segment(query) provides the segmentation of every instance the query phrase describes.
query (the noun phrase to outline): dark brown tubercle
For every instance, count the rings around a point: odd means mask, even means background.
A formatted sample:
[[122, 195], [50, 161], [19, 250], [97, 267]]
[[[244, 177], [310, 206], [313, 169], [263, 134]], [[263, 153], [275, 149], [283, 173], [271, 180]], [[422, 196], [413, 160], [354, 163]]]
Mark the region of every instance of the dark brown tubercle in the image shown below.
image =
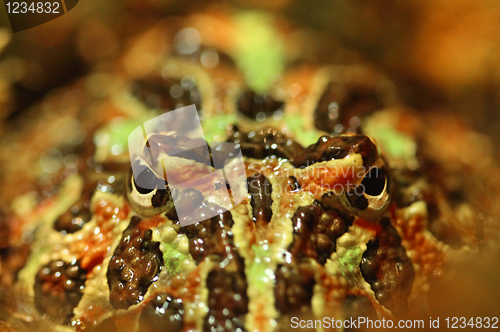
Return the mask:
[[214, 255], [222, 257], [226, 255], [228, 251], [232, 251], [234, 246], [233, 241], [233, 235], [230, 228], [233, 226], [233, 220], [230, 212], [227, 211], [214, 217], [195, 224], [192, 224], [181, 228], [180, 232], [187, 235], [189, 241], [190, 253], [197, 264], [204, 260], [207, 256]]
[[47, 314], [54, 322], [61, 324], [69, 324], [73, 314], [73, 310], [79, 303], [83, 295], [83, 290], [85, 286], [87, 271], [80, 267], [79, 261], [67, 262], [60, 260], [54, 260], [43, 266], [36, 275], [34, 290], [35, 296], [35, 304], [38, 311], [43, 314]]
[[209, 310], [204, 320], [203, 331], [244, 331], [243, 318], [248, 311], [247, 285], [243, 260], [234, 246], [233, 235], [231, 229], [233, 221], [230, 211], [227, 211], [212, 218], [181, 228], [181, 232], [187, 235], [189, 240], [190, 252], [197, 265], [207, 257], [220, 262], [209, 274], [206, 281], [209, 291], [207, 303]]
[[55, 221], [54, 225], [54, 229], [64, 234], [73, 233], [79, 231], [91, 218], [90, 206], [90, 202], [91, 198], [94, 193], [95, 189], [85, 189], [81, 197], [64, 213]]
[[119, 309], [126, 309], [132, 305], [141, 302], [151, 283], [157, 279], [163, 262], [163, 257], [159, 247], [159, 242], [152, 242], [152, 231], [141, 229], [140, 224], [141, 219], [137, 216], [133, 216], [129, 226], [123, 234], [121, 240], [110, 261], [107, 273], [107, 277], [110, 290], [110, 301], [114, 308]]
[[189, 105], [195, 104], [198, 111], [201, 109], [201, 95], [198, 88], [193, 80], [170, 78], [154, 77], [152, 78], [139, 80], [131, 84], [129, 88], [130, 93], [134, 96], [146, 106], [151, 109], [160, 109], [165, 112]]
[[278, 158], [291, 159], [302, 151], [303, 147], [292, 139], [278, 130], [273, 128], [268, 128], [247, 133], [241, 132], [237, 126], [233, 126], [233, 135], [228, 138], [228, 142], [233, 142], [239, 146], [244, 156], [257, 159], [265, 159], [263, 158], [274, 156]]
[[90, 202], [96, 191], [111, 193], [118, 192], [123, 189], [123, 181], [119, 175], [113, 176], [109, 173], [95, 173], [92, 171], [83, 174], [85, 184], [79, 199], [61, 215], [57, 218], [54, 224], [54, 229], [60, 232], [62, 236], [81, 230], [84, 225], [91, 220], [92, 216], [90, 208]]
[[272, 192], [272, 186], [268, 179], [261, 173], [257, 173], [251, 177], [247, 178], [248, 191], [251, 195], [251, 202], [253, 217], [253, 221], [258, 224], [264, 225], [270, 222], [272, 217], [272, 200], [271, 196]]
[[340, 236], [345, 233], [352, 222], [352, 218], [349, 219], [341, 217], [339, 213], [335, 210], [326, 208], [318, 202], [314, 202], [313, 204], [299, 207], [292, 218], [292, 224], [294, 228], [293, 237], [293, 241], [289, 249], [293, 257], [308, 257], [316, 260], [321, 264], [325, 264], [327, 260], [336, 249], [335, 241]]
[[153, 330], [161, 331], [180, 332], [183, 328], [183, 319], [185, 311], [182, 300], [167, 293], [160, 293], [151, 297], [149, 301], [142, 309], [139, 320], [139, 329], [142, 331], [155, 331]]
[[275, 299], [275, 306], [281, 314], [287, 315], [291, 315], [295, 313], [299, 313], [311, 307], [311, 302], [313, 295], [313, 290], [316, 283], [314, 276], [314, 268], [309, 260], [294, 260], [289, 264], [279, 265], [276, 274]]
[[282, 111], [284, 106], [284, 102], [276, 100], [270, 93], [258, 94], [250, 90], [246, 90], [241, 96], [238, 100], [237, 106], [239, 111], [243, 113], [247, 117], [252, 119], [256, 119], [262, 121], [268, 116], [272, 114], [277, 111]]
[[344, 83], [336, 82], [330, 82], [327, 86], [318, 103], [314, 114], [316, 128], [331, 133], [359, 132], [360, 119], [384, 107], [383, 103], [380, 99], [379, 92], [376, 87], [363, 84], [359, 82]]
[[392, 311], [394, 315], [398, 316], [405, 313], [408, 308], [408, 298], [411, 292], [414, 275], [414, 271], [412, 263], [406, 252], [405, 248], [401, 244], [401, 240], [395, 228], [390, 223], [386, 217], [381, 223], [384, 228], [377, 234], [376, 238], [369, 242], [360, 265], [361, 272], [366, 281], [370, 284], [373, 291], [375, 292], [376, 298], [383, 306]]
[[[222, 331], [246, 331], [244, 324], [244, 317], [248, 312], [247, 282], [244, 270], [244, 262], [237, 253], [233, 258], [228, 260], [228, 256], [216, 267], [209, 273], [206, 283], [209, 290], [208, 303], [209, 312], [205, 318], [203, 332]], [[222, 265], [226, 261], [230, 261], [226, 265]]]

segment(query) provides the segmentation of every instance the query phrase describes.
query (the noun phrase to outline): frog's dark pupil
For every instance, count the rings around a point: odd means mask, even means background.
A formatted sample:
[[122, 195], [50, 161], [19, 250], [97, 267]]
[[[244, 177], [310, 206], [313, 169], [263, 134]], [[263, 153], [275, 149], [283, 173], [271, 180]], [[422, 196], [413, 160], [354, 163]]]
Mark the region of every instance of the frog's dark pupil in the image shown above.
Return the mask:
[[386, 179], [384, 170], [376, 167], [373, 167], [365, 176], [361, 184], [364, 186], [365, 193], [371, 196], [377, 196], [379, 195], [384, 191]]
[[165, 180], [159, 178], [147, 167], [143, 167], [140, 171], [139, 175], [133, 177], [134, 184], [137, 190], [141, 194], [147, 194], [151, 192], [157, 188], [165, 188]]

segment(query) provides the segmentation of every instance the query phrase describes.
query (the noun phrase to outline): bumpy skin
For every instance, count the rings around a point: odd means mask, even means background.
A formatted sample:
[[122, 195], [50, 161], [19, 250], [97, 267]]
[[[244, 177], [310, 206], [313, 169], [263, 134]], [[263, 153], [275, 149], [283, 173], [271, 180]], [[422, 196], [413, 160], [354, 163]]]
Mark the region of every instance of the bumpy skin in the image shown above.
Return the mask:
[[72, 316], [72, 309], [80, 302], [83, 293], [87, 272], [80, 267], [78, 262], [66, 262], [59, 260], [55, 260], [45, 265], [37, 274], [34, 288], [35, 294], [35, 302], [38, 310], [42, 313], [47, 314], [55, 321], [59, 323], [68, 324]]
[[279, 131], [273, 128], [265, 128], [264, 130], [260, 130], [254, 135], [250, 133], [241, 133], [237, 126], [233, 126], [233, 135], [227, 141], [238, 144], [242, 152], [248, 157], [259, 159], [262, 159], [269, 156], [274, 156], [288, 159], [292, 159], [296, 154], [303, 150], [303, 147], [298, 143], [294, 141], [289, 142], [289, 138]]
[[289, 249], [294, 257], [309, 257], [315, 259], [321, 264], [325, 264], [327, 260], [335, 250], [335, 243], [336, 239], [346, 232], [352, 221], [347, 218], [347, 223], [334, 209], [326, 209], [316, 202], [308, 206], [302, 206], [297, 209], [292, 219], [292, 224], [294, 227], [294, 240], [292, 245]]
[[404, 248], [401, 244], [401, 240], [395, 228], [386, 219], [381, 222], [383, 229], [377, 234], [376, 238], [371, 240], [368, 244], [368, 248], [363, 255], [363, 259], [360, 265], [363, 276], [371, 286], [375, 293], [376, 299], [382, 304], [397, 314], [404, 312], [408, 309], [406, 300], [411, 291], [412, 282], [414, 277], [414, 270], [410, 260], [407, 256]]
[[152, 241], [152, 231], [149, 229], [141, 229], [139, 217], [134, 217], [131, 221], [129, 226], [123, 234], [119, 244], [111, 258], [107, 273], [107, 277], [110, 288], [110, 301], [114, 308], [119, 309], [126, 309], [132, 305], [142, 301], [147, 290], [151, 283], [157, 280], [160, 268], [162, 264], [162, 257], [159, 247], [159, 243]]
[[[33, 202], [6, 217], [11, 244], [2, 250], [3, 262], [12, 277], [1, 280], [36, 302], [31, 319], [61, 330], [102, 331], [139, 331], [150, 329], [177, 331], [286, 331], [290, 326], [290, 317], [299, 316], [309, 320], [325, 317], [412, 317], [426, 311], [429, 276], [440, 273], [445, 258], [457, 248], [485, 248], [488, 238], [483, 225], [489, 201], [469, 177], [462, 176], [465, 169], [483, 186], [485, 180], [477, 175], [488, 168], [490, 179], [497, 179], [491, 161], [469, 164], [442, 146], [438, 149], [449, 157], [443, 161], [428, 140], [427, 124], [408, 112], [379, 110], [396, 105], [390, 102], [387, 79], [362, 65], [286, 69], [281, 85], [262, 95], [246, 86], [231, 57], [231, 48], [211, 43], [200, 28], [203, 44], [190, 54], [179, 52], [182, 35], [165, 42], [165, 28], [174, 36], [177, 30], [167, 22], [141, 36], [109, 74], [117, 85], [98, 99], [86, 90], [90, 85], [86, 79], [63, 92], [65, 96], [81, 91], [87, 100], [76, 106], [86, 111], [74, 114], [91, 134], [81, 146], [62, 158], [70, 165], [53, 175], [52, 183], [38, 186], [37, 192], [16, 203]], [[215, 140], [233, 142], [241, 149], [245, 165], [249, 196], [229, 212], [212, 202], [206, 203], [221, 214], [196, 224], [181, 228], [171, 196], [184, 195], [186, 204], [203, 198], [198, 191], [175, 192], [145, 164], [140, 181], [133, 179], [127, 152], [123, 145], [130, 130], [144, 121], [173, 108], [195, 103], [206, 127]], [[167, 152], [171, 146], [185, 144], [187, 126], [178, 129], [172, 120], [163, 131], [148, 138], [151, 150]], [[218, 65], [208, 68], [203, 66], [203, 53], [219, 49]], [[192, 162], [201, 161], [199, 149], [178, 156]], [[213, 21], [202, 15], [191, 19], [201, 27]], [[457, 198], [457, 181], [470, 191]], [[469, 222], [459, 213], [464, 210], [476, 221]], [[153, 184], [154, 190], [141, 187], [137, 182]], [[43, 133], [34, 132], [35, 138], [43, 142]], [[115, 118], [126, 118], [129, 122], [110, 122]], [[469, 152], [480, 148], [460, 145]], [[369, 168], [380, 170], [375, 177]]]

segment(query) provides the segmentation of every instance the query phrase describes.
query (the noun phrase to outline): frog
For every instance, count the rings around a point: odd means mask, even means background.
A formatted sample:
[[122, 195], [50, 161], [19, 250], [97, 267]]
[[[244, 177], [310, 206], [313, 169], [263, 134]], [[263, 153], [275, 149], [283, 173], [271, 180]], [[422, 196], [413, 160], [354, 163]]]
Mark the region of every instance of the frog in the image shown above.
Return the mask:
[[[58, 123], [33, 134], [47, 148], [43, 154], [33, 153], [42, 170], [28, 175], [37, 178], [36, 190], [15, 198], [8, 216], [10, 256], [3, 263], [11, 277], [2, 278], [23, 301], [10, 307], [5, 327], [57, 331], [286, 331], [300, 320], [308, 330], [317, 330], [311, 323], [329, 316], [343, 321], [359, 317], [395, 319], [427, 314], [429, 279], [444, 272], [448, 257], [465, 252], [480, 251], [492, 243], [490, 210], [496, 205], [483, 186], [493, 189], [498, 178], [497, 168], [487, 152], [488, 141], [455, 121], [432, 114], [423, 116], [403, 105], [393, 81], [366, 63], [304, 63], [312, 59], [297, 51], [301, 46], [267, 14], [259, 13], [219, 13], [188, 15], [180, 26], [166, 19], [133, 40], [112, 70], [94, 72], [51, 96], [39, 106], [44, 109], [60, 103], [66, 105]], [[182, 195], [187, 205], [199, 198], [197, 191], [175, 192], [153, 166], [159, 159], [148, 164], [142, 156], [130, 158], [126, 142], [131, 131], [153, 117], [190, 105], [196, 105], [207, 142], [230, 142], [242, 152], [248, 195], [228, 211], [212, 203], [217, 215], [190, 225], [181, 225], [172, 195]], [[146, 138], [146, 146], [184, 145], [187, 129], [173, 124]], [[47, 142], [42, 138], [55, 129], [63, 131], [60, 142]], [[198, 163], [185, 156], [183, 172], [188, 173]], [[141, 162], [141, 182], [130, 165]], [[140, 185], [152, 182], [153, 188]]]

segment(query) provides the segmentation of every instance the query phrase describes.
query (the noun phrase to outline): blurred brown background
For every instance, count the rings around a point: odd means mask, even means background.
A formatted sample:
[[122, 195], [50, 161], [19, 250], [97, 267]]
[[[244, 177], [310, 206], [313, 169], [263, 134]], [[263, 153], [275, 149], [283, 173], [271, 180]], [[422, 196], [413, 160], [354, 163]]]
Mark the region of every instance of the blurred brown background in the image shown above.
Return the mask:
[[297, 2], [297, 7], [290, 10], [290, 15], [296, 19], [304, 21], [319, 28], [331, 30], [340, 36], [343, 41], [360, 51], [363, 55], [382, 66], [398, 84], [407, 102], [418, 109], [433, 109], [445, 106], [464, 117], [472, 126], [491, 135], [498, 143], [500, 132], [500, 35], [500, 1], [494, 0], [483, 1], [469, 0], [428, 0], [416, 1], [382, 0], [368, 1], [361, 0], [349, 1], [320, 1], [310, 2]]
[[380, 66], [398, 85], [400, 92], [408, 104], [419, 110], [434, 111], [444, 107], [458, 114], [474, 127], [500, 142], [500, 74], [500, 0], [407, 0], [358, 0], [346, 1], [318, 0], [314, 1], [296, 0], [265, 1], [261, 0], [205, 1], [196, 0], [187, 2], [170, 0], [87, 1], [79, 2], [78, 8], [55, 20], [34, 28], [11, 35], [4, 6], [0, 6], [0, 49], [10, 40], [0, 57], [0, 112], [2, 117], [15, 117], [54, 87], [65, 84], [86, 73], [92, 65], [106, 66], [125, 46], [129, 37], [140, 33], [163, 17], [202, 10], [217, 3], [245, 8], [256, 8], [266, 10], [288, 19], [297, 24], [340, 40]]

